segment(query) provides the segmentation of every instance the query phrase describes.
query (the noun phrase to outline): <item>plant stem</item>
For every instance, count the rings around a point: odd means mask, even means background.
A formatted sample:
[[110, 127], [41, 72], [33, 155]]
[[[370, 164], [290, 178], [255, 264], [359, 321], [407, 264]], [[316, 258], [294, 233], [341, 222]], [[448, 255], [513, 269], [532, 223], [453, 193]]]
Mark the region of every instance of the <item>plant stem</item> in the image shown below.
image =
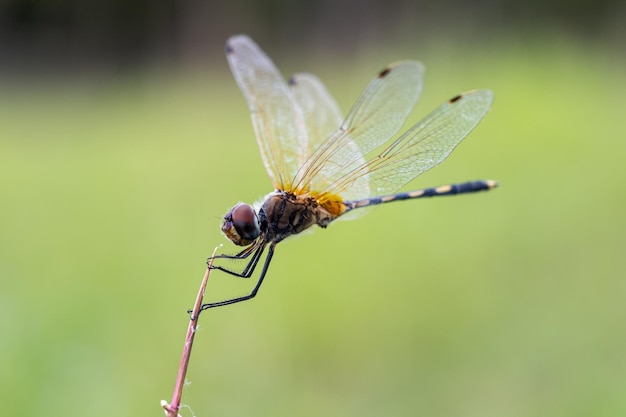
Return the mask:
[[171, 402], [169, 405], [165, 400], [161, 400], [161, 405], [166, 412], [166, 417], [175, 417], [179, 416], [178, 412], [180, 407], [180, 401], [182, 396], [182, 392], [185, 382], [185, 378], [189, 362], [194, 339], [204, 294], [207, 284], [211, 269], [213, 257], [217, 250], [217, 246], [213, 253], [201, 284], [191, 315], [182, 355], [181, 361]]

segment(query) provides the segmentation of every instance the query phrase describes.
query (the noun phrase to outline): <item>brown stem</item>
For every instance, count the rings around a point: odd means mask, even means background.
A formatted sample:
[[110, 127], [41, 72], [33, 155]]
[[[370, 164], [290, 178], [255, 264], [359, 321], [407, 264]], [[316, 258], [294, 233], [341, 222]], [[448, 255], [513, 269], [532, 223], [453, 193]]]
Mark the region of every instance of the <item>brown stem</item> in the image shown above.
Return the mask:
[[179, 416], [178, 412], [180, 407], [180, 402], [186, 374], [189, 362], [194, 338], [204, 294], [207, 284], [211, 269], [213, 257], [218, 249], [216, 247], [210, 259], [209, 264], [203, 279], [192, 311], [184, 346], [180, 365], [174, 391], [170, 405], [164, 400], [161, 401], [161, 406], [165, 409], [167, 417], [175, 417]]

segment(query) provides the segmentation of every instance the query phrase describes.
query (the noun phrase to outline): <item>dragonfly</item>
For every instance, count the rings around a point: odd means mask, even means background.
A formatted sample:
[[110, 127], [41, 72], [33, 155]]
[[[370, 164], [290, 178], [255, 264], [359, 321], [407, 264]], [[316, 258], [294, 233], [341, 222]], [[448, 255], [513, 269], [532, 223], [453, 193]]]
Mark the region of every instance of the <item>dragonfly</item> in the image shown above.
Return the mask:
[[[235, 244], [246, 248], [235, 254], [220, 254], [208, 259], [210, 267], [238, 277], [250, 278], [261, 263], [261, 271], [251, 292], [245, 295], [202, 305], [202, 310], [238, 303], [255, 297], [267, 273], [277, 244], [316, 225], [324, 229], [336, 219], [354, 217], [379, 204], [420, 198], [460, 194], [489, 190], [497, 186], [497, 181], [481, 180], [397, 193], [397, 191], [419, 175], [442, 162], [485, 116], [493, 101], [493, 93], [488, 90], [474, 90], [453, 97], [396, 138], [422, 91], [424, 68], [420, 62], [407, 60], [392, 63], [378, 73], [365, 89], [346, 117], [342, 118], [337, 104], [319, 79], [310, 73], [297, 73], [286, 81], [272, 61], [250, 37], [238, 34], [227, 40], [225, 51], [231, 70], [247, 102], [263, 163], [275, 190], [253, 205], [239, 202], [227, 212], [221, 223], [222, 233]], [[238, 268], [214, 265], [216, 259], [227, 259], [236, 264]], [[265, 261], [260, 262], [266, 249]]]

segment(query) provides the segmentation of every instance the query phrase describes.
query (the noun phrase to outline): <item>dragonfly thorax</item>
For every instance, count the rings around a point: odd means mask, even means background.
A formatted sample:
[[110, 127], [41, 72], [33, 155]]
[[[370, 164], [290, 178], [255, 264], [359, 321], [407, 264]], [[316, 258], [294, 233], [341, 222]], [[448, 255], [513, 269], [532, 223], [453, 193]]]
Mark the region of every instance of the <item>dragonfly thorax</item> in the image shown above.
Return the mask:
[[325, 227], [333, 220], [337, 217], [331, 214], [317, 202], [315, 198], [305, 195], [297, 195], [283, 191], [275, 191], [267, 196], [259, 211], [259, 216], [261, 233], [267, 241], [271, 241], [278, 242], [292, 235], [300, 233], [305, 230], [316, 224], [321, 227]]

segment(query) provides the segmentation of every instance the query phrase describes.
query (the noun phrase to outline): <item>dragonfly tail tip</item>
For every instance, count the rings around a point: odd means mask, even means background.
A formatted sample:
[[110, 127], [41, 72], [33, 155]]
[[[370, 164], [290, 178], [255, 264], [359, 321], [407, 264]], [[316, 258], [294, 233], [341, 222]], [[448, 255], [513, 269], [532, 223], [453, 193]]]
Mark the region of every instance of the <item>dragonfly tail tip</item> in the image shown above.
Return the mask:
[[499, 186], [499, 183], [497, 181], [493, 180], [486, 180], [485, 182], [487, 185], [489, 189], [495, 188]]

